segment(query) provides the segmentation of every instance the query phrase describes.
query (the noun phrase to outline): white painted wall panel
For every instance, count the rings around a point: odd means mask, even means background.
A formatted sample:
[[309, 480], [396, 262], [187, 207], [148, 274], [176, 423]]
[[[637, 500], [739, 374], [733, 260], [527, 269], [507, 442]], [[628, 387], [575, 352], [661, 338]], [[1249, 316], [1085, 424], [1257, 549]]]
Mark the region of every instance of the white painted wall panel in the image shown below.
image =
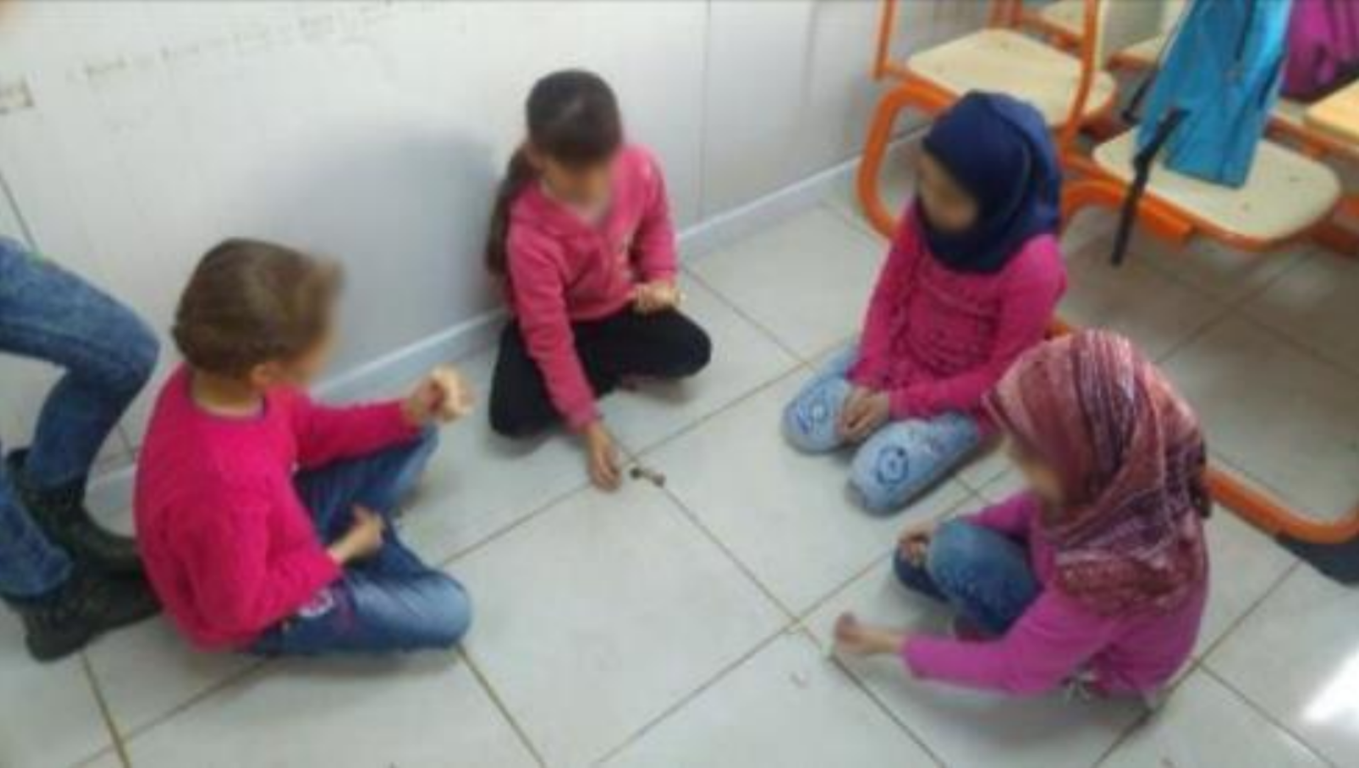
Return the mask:
[[[131, 303], [158, 328], [167, 328], [177, 293], [196, 258], [215, 241], [234, 233], [274, 239], [332, 254], [344, 262], [352, 279], [342, 369], [379, 357], [481, 314], [498, 302], [480, 269], [480, 246], [491, 190], [520, 134], [522, 101], [531, 82], [547, 70], [576, 64], [600, 70], [619, 90], [632, 136], [656, 149], [665, 165], [678, 221], [684, 226], [745, 203], [855, 154], [876, 90], [867, 78], [879, 5], [868, 0], [600, 2], [232, 2], [225, 0], [71, 0], [11, 4], [0, 18], [0, 167], [39, 246]], [[909, 38], [919, 40], [976, 12], [972, 0], [905, 1]], [[4, 412], [28, 412], [38, 396], [27, 388], [17, 395], [6, 380]], [[148, 398], [142, 398], [128, 426], [139, 434]], [[7, 97], [23, 90], [31, 104]]]

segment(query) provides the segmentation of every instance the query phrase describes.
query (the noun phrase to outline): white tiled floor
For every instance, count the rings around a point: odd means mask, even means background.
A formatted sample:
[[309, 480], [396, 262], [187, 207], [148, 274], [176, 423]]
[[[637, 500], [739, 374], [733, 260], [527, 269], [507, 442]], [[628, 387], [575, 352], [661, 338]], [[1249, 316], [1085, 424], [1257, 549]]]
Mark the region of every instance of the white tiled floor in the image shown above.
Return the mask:
[[[603, 407], [630, 454], [668, 474], [664, 490], [639, 482], [610, 497], [587, 488], [579, 449], [564, 435], [516, 446], [491, 436], [482, 416], [448, 431], [442, 453], [402, 526], [417, 549], [466, 581], [477, 605], [476, 620], [464, 653], [382, 661], [271, 662], [194, 655], [158, 620], [102, 640], [80, 658], [43, 668], [24, 659], [14, 619], [0, 616], [0, 766], [7, 768], [154, 766], [583, 766], [682, 768], [875, 766], [1212, 767], [1359, 765], [1359, 593], [1332, 585], [1223, 509], [1209, 524], [1215, 581], [1199, 653], [1162, 711], [1150, 718], [1130, 703], [1069, 703], [1058, 697], [1015, 701], [912, 682], [891, 662], [845, 664], [826, 657], [827, 626], [840, 609], [923, 628], [940, 628], [942, 613], [901, 594], [887, 579], [886, 552], [903, 520], [952, 513], [1007, 494], [1019, 480], [999, 455], [983, 457], [901, 517], [880, 520], [859, 512], [844, 493], [844, 460], [801, 457], [781, 444], [779, 410], [820, 358], [853, 335], [884, 247], [854, 215], [842, 191], [825, 205], [690, 263], [689, 307], [716, 339], [716, 360], [702, 377], [676, 386], [615, 395]], [[1072, 291], [1063, 308], [1075, 319], [1119, 326], [1156, 355], [1203, 412], [1216, 456], [1318, 515], [1334, 516], [1359, 498], [1359, 364], [1354, 329], [1359, 298], [1359, 263], [1303, 247], [1262, 259], [1201, 245], [1182, 255], [1140, 240], [1123, 271], [1106, 266], [1108, 218], [1092, 217], [1073, 236]], [[493, 358], [486, 353], [462, 362], [484, 394]]]

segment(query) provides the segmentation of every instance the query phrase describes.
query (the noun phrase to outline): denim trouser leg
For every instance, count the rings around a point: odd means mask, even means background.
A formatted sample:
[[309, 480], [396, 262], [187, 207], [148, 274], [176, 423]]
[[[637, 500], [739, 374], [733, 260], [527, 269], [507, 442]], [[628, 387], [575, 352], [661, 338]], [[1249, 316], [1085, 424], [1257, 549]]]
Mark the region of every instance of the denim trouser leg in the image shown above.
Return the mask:
[[809, 453], [824, 453], [840, 448], [844, 444], [837, 430], [842, 407], [853, 387], [846, 377], [857, 356], [857, 348], [852, 346], [832, 357], [785, 408], [783, 416], [783, 430], [786, 440], [798, 450]]
[[0, 461], [0, 596], [23, 599], [37, 597], [57, 589], [70, 576], [71, 560], [64, 551], [48, 541], [23, 507], [12, 485], [5, 466]]
[[[342, 580], [323, 590], [293, 617], [263, 634], [251, 651], [268, 655], [312, 655], [328, 653], [377, 653], [451, 647], [461, 639], [470, 624], [470, 602], [461, 585], [449, 576], [424, 564], [407, 548], [389, 524], [383, 546], [374, 557], [347, 567]], [[352, 522], [352, 507], [359, 503], [389, 519], [399, 501], [412, 490], [437, 445], [437, 433], [431, 429], [417, 442], [301, 474], [297, 481], [300, 496], [313, 514], [320, 535], [328, 542], [343, 535]]]
[[951, 605], [965, 618], [992, 635], [1003, 635], [1041, 593], [1041, 587], [1030, 568], [1026, 548], [999, 533], [965, 520], [951, 520], [939, 526], [929, 546], [924, 568], [909, 562], [897, 551], [894, 566], [897, 577], [906, 587]]
[[25, 478], [39, 488], [58, 488], [86, 478], [101, 446], [152, 373], [158, 352], [156, 339], [144, 323], [124, 306], [51, 262], [25, 252], [19, 244], [0, 237], [0, 350], [46, 361], [66, 370], [43, 404], [24, 467]]
[[975, 451], [982, 437], [972, 417], [959, 413], [945, 413], [929, 419], [914, 419], [890, 422], [869, 438], [856, 452], [851, 471], [851, 482], [867, 510], [881, 514], [900, 509], [939, 480]]

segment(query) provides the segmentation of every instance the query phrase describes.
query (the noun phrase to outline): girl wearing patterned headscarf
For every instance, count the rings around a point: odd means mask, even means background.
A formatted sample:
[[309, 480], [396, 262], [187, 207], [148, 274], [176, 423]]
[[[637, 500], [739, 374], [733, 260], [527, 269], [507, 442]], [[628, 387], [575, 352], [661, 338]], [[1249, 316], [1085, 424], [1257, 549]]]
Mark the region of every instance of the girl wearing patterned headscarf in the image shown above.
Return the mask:
[[1170, 680], [1192, 653], [1206, 600], [1208, 565], [1202, 522], [1211, 507], [1204, 483], [1205, 444], [1195, 416], [1160, 373], [1125, 339], [1109, 332], [1087, 331], [1047, 343], [1024, 355], [985, 399], [989, 414], [1009, 437], [1010, 450], [1030, 489], [972, 516], [904, 534], [896, 560], [896, 575], [908, 588], [948, 603], [958, 614], [954, 639], [910, 635], [869, 627], [847, 614], [836, 627], [841, 647], [851, 653], [897, 652], [917, 677], [1023, 694], [1042, 692], [1076, 680], [1101, 693], [1151, 693]]

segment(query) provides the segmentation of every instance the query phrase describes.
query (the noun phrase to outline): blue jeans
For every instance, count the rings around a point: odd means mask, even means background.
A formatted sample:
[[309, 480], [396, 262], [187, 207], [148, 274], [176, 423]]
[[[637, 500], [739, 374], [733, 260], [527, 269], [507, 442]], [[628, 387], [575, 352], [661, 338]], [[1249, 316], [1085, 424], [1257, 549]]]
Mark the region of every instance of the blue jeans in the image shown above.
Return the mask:
[[[900, 509], [959, 465], [976, 450], [981, 440], [979, 428], [972, 418], [964, 414], [949, 412], [931, 418], [890, 421], [857, 448], [852, 464], [850, 482], [864, 505], [871, 512], [882, 514]], [[846, 376], [857, 357], [857, 349], [851, 347], [832, 358], [799, 393], [784, 411], [783, 430], [787, 441], [802, 452], [825, 453], [846, 447], [837, 429], [840, 415], [853, 386]]]
[[362, 505], [384, 516], [388, 523], [383, 545], [374, 556], [347, 566], [341, 580], [323, 589], [295, 615], [265, 632], [249, 650], [260, 655], [315, 655], [333, 653], [377, 653], [450, 648], [459, 642], [470, 625], [471, 605], [464, 588], [452, 577], [423, 563], [398, 537], [391, 520], [398, 503], [411, 492], [437, 446], [437, 432], [429, 429], [419, 441], [299, 474], [295, 483], [323, 541], [334, 542], [351, 527], [353, 506]]
[[1041, 593], [1041, 587], [1030, 567], [1026, 548], [1000, 533], [964, 520], [954, 519], [941, 524], [931, 540], [923, 567], [911, 563], [897, 550], [894, 560], [894, 570], [899, 581], [908, 588], [950, 605], [963, 617], [988, 634], [994, 636], [1003, 635]]
[[[84, 482], [103, 443], [152, 373], [158, 352], [157, 341], [146, 325], [124, 306], [53, 263], [27, 252], [20, 243], [0, 237], [0, 351], [43, 360], [66, 371], [47, 397], [41, 409], [23, 469], [25, 479], [39, 489], [55, 489]], [[35, 597], [57, 589], [68, 577], [71, 565], [66, 553], [46, 541], [20, 502], [4, 467], [0, 465], [0, 594], [16, 598]]]

